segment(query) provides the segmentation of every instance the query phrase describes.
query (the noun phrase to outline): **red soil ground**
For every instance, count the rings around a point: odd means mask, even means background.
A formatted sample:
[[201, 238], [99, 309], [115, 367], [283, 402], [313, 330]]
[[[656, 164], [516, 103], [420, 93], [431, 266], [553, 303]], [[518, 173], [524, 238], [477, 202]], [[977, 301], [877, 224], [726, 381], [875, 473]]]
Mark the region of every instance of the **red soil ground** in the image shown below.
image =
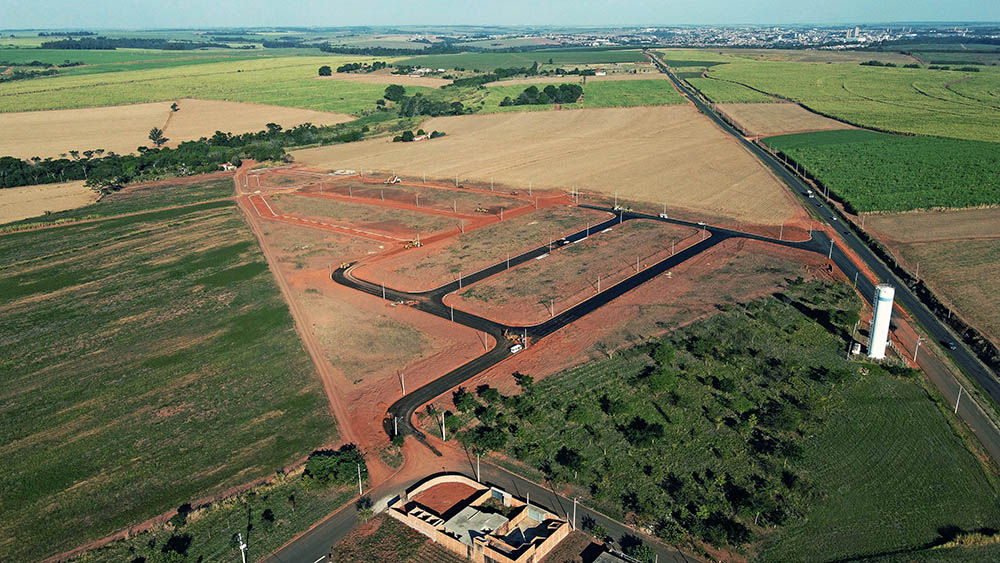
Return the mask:
[[555, 247], [547, 257], [518, 265], [502, 275], [484, 280], [446, 297], [445, 303], [459, 309], [506, 324], [524, 326], [537, 324], [593, 296], [599, 289], [604, 291], [634, 275], [637, 268], [632, 256], [639, 258], [638, 267], [644, 269], [663, 260], [701, 240], [701, 233], [691, 228], [646, 221], [630, 221], [605, 233], [594, 233], [584, 241], [563, 247]]
[[439, 516], [444, 514], [457, 504], [473, 495], [477, 490], [463, 483], [451, 482], [437, 485], [422, 492], [410, 500], [412, 500], [431, 510]]
[[[710, 315], [722, 304], [742, 302], [779, 291], [786, 280], [801, 276], [805, 278], [843, 279], [828, 270], [825, 258], [812, 253], [755, 241], [730, 239], [630, 292], [548, 337], [464, 384], [467, 389], [486, 383], [506, 393], [520, 392], [511, 375], [515, 370], [539, 379], [614, 352], [623, 347], [640, 343]], [[450, 392], [438, 398], [434, 405], [444, 409], [453, 409]]]

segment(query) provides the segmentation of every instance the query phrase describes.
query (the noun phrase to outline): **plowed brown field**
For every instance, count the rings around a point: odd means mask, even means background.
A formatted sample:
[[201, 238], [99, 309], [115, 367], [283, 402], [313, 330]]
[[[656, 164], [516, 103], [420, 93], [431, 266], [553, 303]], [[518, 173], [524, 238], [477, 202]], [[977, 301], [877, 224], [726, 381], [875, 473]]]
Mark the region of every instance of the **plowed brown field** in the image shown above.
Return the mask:
[[852, 126], [808, 111], [797, 104], [789, 103], [728, 103], [716, 105], [719, 109], [737, 123], [750, 135], [772, 135], [812, 131], [844, 129], [854, 129]]
[[617, 191], [622, 198], [660, 203], [666, 202], [671, 206], [747, 222], [776, 225], [803, 214], [797, 202], [769, 171], [736, 142], [688, 105], [667, 107], [598, 109], [567, 112], [517, 113], [434, 118], [421, 127], [447, 132], [447, 137], [417, 143], [394, 143], [380, 139], [293, 152], [296, 160], [327, 169], [363, 166], [407, 174], [488, 181], [492, 178], [507, 185], [587, 190], [609, 194]]
[[0, 156], [56, 158], [72, 150], [84, 151], [101, 148], [123, 154], [134, 152], [141, 145], [151, 145], [147, 135], [152, 127], [163, 127], [172, 147], [182, 141], [211, 135], [217, 130], [239, 133], [262, 130], [270, 121], [288, 128], [308, 121], [319, 126], [349, 121], [353, 117], [340, 114], [268, 105], [233, 102], [183, 99], [177, 101], [181, 111], [170, 112], [171, 102], [149, 103], [114, 107], [8, 113], [0, 113]]

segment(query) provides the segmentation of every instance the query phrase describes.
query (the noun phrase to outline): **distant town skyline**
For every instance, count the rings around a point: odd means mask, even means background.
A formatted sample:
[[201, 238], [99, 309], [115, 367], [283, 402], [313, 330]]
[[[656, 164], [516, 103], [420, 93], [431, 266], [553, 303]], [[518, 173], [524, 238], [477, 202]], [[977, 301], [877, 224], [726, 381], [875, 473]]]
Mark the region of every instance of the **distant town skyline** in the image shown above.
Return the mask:
[[900, 22], [1000, 22], [1000, 3], [993, 0], [958, 0], [946, 3], [935, 0], [843, 0], [835, 2], [812, 0], [777, 0], [766, 2], [675, 0], [667, 2], [652, 0], [557, 0], [547, 1], [509, 0], [505, 2], [466, 2], [454, 0], [364, 2], [356, 0], [333, 2], [308, 0], [292, 3], [278, 3], [261, 0], [216, 0], [209, 3], [186, 0], [143, 1], [99, 0], [83, 3], [60, 0], [6, 0], [2, 25], [4, 29], [118, 28], [123, 29], [290, 26], [317, 27], [411, 25], [652, 26], [689, 25], [858, 25]]

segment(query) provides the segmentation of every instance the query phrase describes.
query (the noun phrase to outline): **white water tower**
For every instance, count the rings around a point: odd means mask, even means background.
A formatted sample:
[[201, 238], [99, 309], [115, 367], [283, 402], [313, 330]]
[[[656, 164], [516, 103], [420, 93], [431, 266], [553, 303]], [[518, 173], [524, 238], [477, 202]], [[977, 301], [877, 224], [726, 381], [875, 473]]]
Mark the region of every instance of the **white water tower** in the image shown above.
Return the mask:
[[874, 300], [874, 313], [869, 344], [869, 357], [880, 360], [885, 358], [885, 351], [887, 343], [894, 297], [894, 287], [886, 284], [879, 284], [876, 288]]

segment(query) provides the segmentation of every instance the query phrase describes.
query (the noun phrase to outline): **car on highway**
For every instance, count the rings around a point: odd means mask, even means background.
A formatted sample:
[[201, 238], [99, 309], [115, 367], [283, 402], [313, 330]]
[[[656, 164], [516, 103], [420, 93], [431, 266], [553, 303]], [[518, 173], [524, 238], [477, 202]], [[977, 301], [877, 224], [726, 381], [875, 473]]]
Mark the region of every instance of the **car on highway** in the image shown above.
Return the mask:
[[957, 349], [957, 345], [955, 341], [945, 339], [941, 342], [944, 346], [953, 351]]

